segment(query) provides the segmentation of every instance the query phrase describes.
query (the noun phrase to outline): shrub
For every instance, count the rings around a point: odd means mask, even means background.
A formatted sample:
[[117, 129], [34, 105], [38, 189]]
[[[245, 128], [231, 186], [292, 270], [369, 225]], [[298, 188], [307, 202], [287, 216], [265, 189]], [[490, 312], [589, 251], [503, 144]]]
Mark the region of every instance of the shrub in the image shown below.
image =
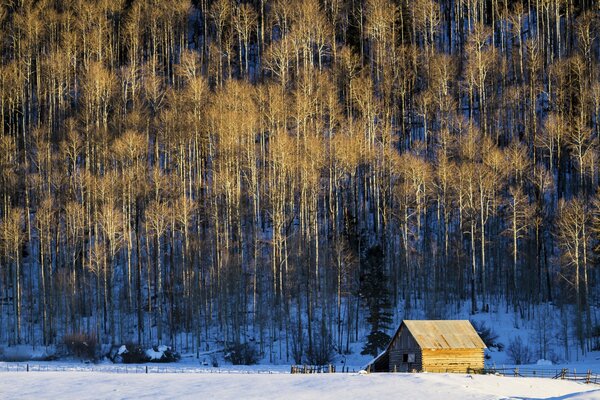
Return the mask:
[[152, 348], [146, 349], [139, 345], [130, 343], [130, 344], [118, 346], [113, 346], [108, 356], [114, 363], [136, 364], [150, 362], [163, 363], [178, 362], [181, 358], [179, 353], [168, 346], [153, 346]]
[[485, 322], [470, 321], [472, 324], [475, 330], [478, 334], [487, 347], [490, 348], [494, 347], [498, 349], [498, 351], [502, 351], [504, 349], [504, 345], [498, 341], [498, 336], [492, 328], [487, 326]]
[[523, 342], [520, 336], [511, 339], [507, 349], [507, 354], [511, 362], [517, 365], [526, 364], [531, 362], [532, 353], [528, 346]]
[[151, 358], [147, 355], [145, 350], [139, 345], [133, 344], [126, 344], [126, 351], [121, 354], [122, 360], [124, 364], [144, 363], [149, 362]]
[[168, 348], [163, 354], [163, 356], [160, 361], [161, 362], [167, 362], [165, 363], [175, 362], [179, 361], [181, 359], [181, 355], [176, 351], [170, 348]]
[[93, 360], [97, 359], [98, 342], [95, 334], [83, 333], [74, 333], [68, 334], [63, 337], [63, 343], [68, 355], [84, 360]]
[[250, 365], [257, 364], [259, 360], [259, 354], [256, 348], [253, 344], [247, 342], [245, 343], [235, 343], [231, 345], [226, 348], [225, 360], [230, 361], [234, 365]]

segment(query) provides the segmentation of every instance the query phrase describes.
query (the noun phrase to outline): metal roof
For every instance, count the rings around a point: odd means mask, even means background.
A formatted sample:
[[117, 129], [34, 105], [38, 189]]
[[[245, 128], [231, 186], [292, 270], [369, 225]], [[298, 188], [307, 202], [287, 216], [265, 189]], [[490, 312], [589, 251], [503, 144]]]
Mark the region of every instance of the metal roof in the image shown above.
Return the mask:
[[411, 334], [422, 349], [473, 349], [486, 348], [486, 346], [468, 320], [405, 320], [401, 323], [406, 326]]

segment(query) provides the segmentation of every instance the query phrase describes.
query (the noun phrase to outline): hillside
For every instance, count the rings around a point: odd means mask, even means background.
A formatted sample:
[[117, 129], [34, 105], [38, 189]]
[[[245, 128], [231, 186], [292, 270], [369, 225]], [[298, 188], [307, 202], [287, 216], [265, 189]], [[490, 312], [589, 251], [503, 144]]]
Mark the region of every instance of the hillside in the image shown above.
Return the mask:
[[260, 358], [270, 363], [324, 363], [353, 349], [376, 355], [401, 318], [473, 317], [501, 312], [516, 325], [539, 323], [536, 330], [556, 339], [553, 346], [535, 346], [533, 358], [574, 360], [600, 347], [598, 253], [600, 242], [600, 41], [600, 10], [598, 1], [370, 0], [178, 0], [174, 1], [104, 0], [1, 1], [0, 7], [0, 343], [4, 346], [59, 346], [66, 342], [97, 343], [96, 352], [121, 344], [169, 345], [187, 354], [234, 346], [255, 346]]

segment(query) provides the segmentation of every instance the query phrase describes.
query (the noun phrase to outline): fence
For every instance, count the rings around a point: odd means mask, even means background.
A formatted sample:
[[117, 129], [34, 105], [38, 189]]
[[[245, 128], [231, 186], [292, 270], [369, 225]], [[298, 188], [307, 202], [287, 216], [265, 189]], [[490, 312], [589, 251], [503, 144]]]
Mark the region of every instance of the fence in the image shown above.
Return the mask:
[[[74, 364], [62, 365], [58, 364], [14, 363], [0, 363], [0, 372], [67, 372], [71, 371], [84, 372], [96, 372], [129, 374], [188, 373], [221, 374], [282, 374], [287, 372], [282, 370], [256, 369], [242, 370], [230, 369], [183, 367], [152, 365], [100, 365], [86, 364], [82, 365]], [[560, 379], [583, 383], [600, 385], [600, 374], [588, 370], [584, 372], [570, 371], [566, 369], [505, 368], [503, 368], [490, 368], [469, 372], [474, 373], [502, 375], [500, 376]], [[300, 365], [291, 365], [290, 374], [311, 374], [345, 372], [352, 372], [343, 368], [337, 372], [334, 364], [322, 366]]]
[[0, 372], [79, 372], [94, 372], [136, 374], [144, 373], [148, 374], [165, 373], [183, 373], [228, 374], [278, 374], [285, 373], [285, 371], [279, 371], [263, 369], [240, 370], [230, 369], [208, 368], [181, 367], [148, 365], [63, 365], [41, 364], [29, 363], [5, 363], [0, 366]]
[[600, 384], [600, 375], [589, 370], [585, 372], [578, 372], [574, 369], [572, 372], [565, 368], [559, 370], [524, 368], [491, 368], [480, 371], [484, 374], [490, 374], [506, 376], [523, 377], [544, 378], [568, 380], [588, 384]]
[[[292, 365], [290, 372], [292, 374], [303, 374], [326, 373], [335, 373], [336, 369], [335, 365], [330, 364], [325, 366], [297, 365]], [[343, 370], [342, 368], [342, 372], [344, 372]]]

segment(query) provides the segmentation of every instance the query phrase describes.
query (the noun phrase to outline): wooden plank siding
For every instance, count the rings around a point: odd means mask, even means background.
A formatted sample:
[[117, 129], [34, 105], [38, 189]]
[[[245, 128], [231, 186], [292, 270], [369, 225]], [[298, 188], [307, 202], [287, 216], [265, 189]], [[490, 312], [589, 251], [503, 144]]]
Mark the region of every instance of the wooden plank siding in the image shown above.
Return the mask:
[[[420, 371], [422, 368], [422, 355], [420, 347], [410, 332], [405, 325], [401, 325], [400, 329], [389, 347], [389, 371], [406, 372], [410, 372], [413, 370]], [[414, 362], [408, 362], [404, 360], [405, 355], [414, 354]]]
[[[390, 351], [389, 366], [389, 371], [396, 372], [404, 372], [421, 371], [423, 362], [421, 349], [415, 350], [395, 350]], [[404, 354], [415, 354], [415, 362], [403, 362]]]
[[424, 349], [422, 351], [423, 356], [422, 371], [431, 372], [447, 372], [462, 373], [483, 370], [484, 366], [484, 356], [483, 349], [454, 349], [450, 350]]

